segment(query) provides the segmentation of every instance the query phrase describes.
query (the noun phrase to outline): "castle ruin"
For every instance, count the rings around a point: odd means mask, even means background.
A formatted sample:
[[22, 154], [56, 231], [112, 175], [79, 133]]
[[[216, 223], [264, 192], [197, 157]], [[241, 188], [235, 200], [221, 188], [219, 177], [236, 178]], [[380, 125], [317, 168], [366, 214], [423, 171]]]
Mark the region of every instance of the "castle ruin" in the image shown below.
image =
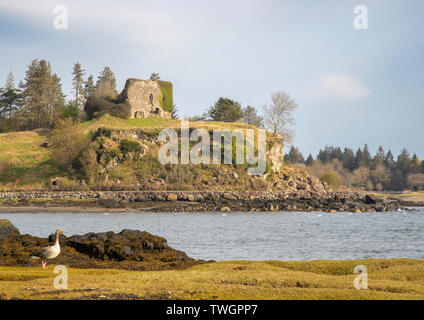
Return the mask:
[[124, 89], [119, 96], [119, 100], [124, 101], [130, 108], [130, 118], [137, 118], [154, 117], [165, 118], [171, 118], [171, 114], [173, 109], [173, 87], [171, 82], [158, 80], [143, 80], [131, 78], [126, 81]]

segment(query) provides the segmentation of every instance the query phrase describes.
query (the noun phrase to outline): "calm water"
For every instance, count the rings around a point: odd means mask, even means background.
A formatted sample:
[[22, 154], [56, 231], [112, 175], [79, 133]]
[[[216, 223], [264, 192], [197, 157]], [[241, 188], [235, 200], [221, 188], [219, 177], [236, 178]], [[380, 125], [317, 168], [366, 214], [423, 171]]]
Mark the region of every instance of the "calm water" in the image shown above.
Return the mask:
[[143, 230], [166, 238], [171, 247], [184, 251], [190, 256], [196, 258], [220, 260], [233, 260], [237, 259], [260, 260], [276, 259], [284, 260], [340, 259], [404, 257], [424, 259], [424, 208], [417, 211], [382, 213], [316, 213], [294, 212], [256, 213], [178, 213], [65, 213], [20, 213], [14, 214], [0, 213], [0, 219], [8, 219], [24, 233], [45, 237], [59, 228], [63, 228], [67, 236], [92, 232], [113, 231], [118, 232], [125, 228]]

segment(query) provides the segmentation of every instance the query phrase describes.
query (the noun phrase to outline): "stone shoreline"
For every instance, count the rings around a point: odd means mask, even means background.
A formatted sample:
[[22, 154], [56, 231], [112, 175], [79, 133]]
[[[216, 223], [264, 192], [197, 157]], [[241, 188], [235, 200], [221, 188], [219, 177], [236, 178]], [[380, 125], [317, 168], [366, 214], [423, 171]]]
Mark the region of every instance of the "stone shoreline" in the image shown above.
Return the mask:
[[363, 194], [348, 192], [334, 192], [323, 194], [308, 191], [282, 192], [237, 191], [233, 192], [179, 191], [68, 191], [34, 191], [32, 192], [0, 192], [0, 212], [37, 211], [62, 212], [64, 208], [72, 208], [78, 211], [122, 211], [129, 210], [151, 212], [189, 212], [222, 211], [299, 211], [360, 212], [381, 212], [398, 210], [401, 206], [398, 200], [388, 200], [369, 194]]

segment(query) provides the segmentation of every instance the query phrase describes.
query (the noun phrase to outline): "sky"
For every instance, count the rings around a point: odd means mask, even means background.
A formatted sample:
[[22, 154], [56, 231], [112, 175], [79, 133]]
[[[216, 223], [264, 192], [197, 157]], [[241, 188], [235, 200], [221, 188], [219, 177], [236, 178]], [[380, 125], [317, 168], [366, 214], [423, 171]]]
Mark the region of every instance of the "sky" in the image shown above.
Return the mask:
[[[5, 82], [8, 71], [12, 71], [17, 81], [24, 79], [26, 69], [33, 58], [46, 59], [61, 79], [64, 91], [71, 100], [72, 77], [71, 73], [74, 62], [80, 62], [87, 73], [96, 76], [107, 64], [116, 75], [118, 91], [122, 89], [127, 78], [147, 79], [151, 73], [156, 72], [174, 85], [174, 102], [178, 107], [180, 116], [202, 115], [220, 96], [238, 100], [244, 106], [251, 105], [261, 111], [273, 92], [285, 91], [297, 100], [298, 107], [294, 115], [296, 121], [294, 143], [306, 157], [310, 152], [314, 155], [326, 145], [357, 148], [367, 143], [374, 154], [380, 144], [397, 155], [404, 146], [424, 160], [424, 87], [424, 2], [409, 0], [316, 1], [252, 0], [107, 1], [57, 0], [0, 0], [0, 83]], [[359, 30], [354, 27], [354, 7], [363, 4], [367, 10], [368, 28]], [[56, 29], [53, 25], [59, 14], [54, 8], [60, 4], [67, 8], [67, 29]]]

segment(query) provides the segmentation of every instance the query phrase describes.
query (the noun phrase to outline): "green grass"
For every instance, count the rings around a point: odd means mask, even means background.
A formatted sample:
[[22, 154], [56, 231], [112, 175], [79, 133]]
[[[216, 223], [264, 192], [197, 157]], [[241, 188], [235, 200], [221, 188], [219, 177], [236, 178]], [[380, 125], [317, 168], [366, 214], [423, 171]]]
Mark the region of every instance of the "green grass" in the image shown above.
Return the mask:
[[61, 170], [50, 161], [48, 149], [41, 147], [42, 143], [46, 141], [46, 137], [38, 135], [35, 131], [26, 131], [24, 132], [16, 132], [0, 134], [0, 189], [12, 187], [17, 187], [21, 188], [27, 185], [31, 185], [37, 188], [42, 188], [45, 182], [51, 178], [63, 174]]
[[[144, 272], [138, 271], [88, 269], [69, 269], [68, 290], [58, 291], [53, 289], [54, 265], [45, 270], [40, 268], [0, 267], [0, 294], [5, 298], [42, 299], [66, 299], [82, 297], [93, 294], [109, 295], [118, 293], [135, 294], [141, 298], [162, 297], [177, 299], [420, 299], [424, 299], [424, 260], [394, 259], [367, 259], [367, 260], [290, 262], [280, 261], [230, 261], [211, 263], [197, 266], [184, 270]], [[368, 269], [368, 290], [356, 290], [353, 285], [353, 281], [356, 276], [353, 272], [355, 265], [365, 265]]]
[[[66, 172], [61, 169], [50, 160], [49, 149], [40, 146], [49, 138], [38, 134], [33, 131], [0, 134], [0, 190], [44, 190], [52, 178], [67, 176]], [[87, 135], [101, 128], [126, 131], [141, 130], [151, 136], [157, 136], [162, 129], [171, 128], [177, 130], [181, 130], [181, 121], [177, 120], [156, 118], [122, 119], [107, 114], [99, 119], [84, 122], [76, 125], [75, 130]], [[216, 129], [240, 130], [253, 129], [257, 134], [257, 128], [252, 125], [247, 125], [241, 122], [232, 123], [208, 121], [190, 121], [190, 128], [204, 128], [210, 132]], [[111, 171], [112, 178], [123, 179], [125, 183], [137, 183], [138, 176], [134, 175], [128, 168], [122, 168], [122, 166], [128, 166], [134, 169], [136, 164], [120, 164], [121, 168], [117, 168]], [[149, 146], [151, 157], [157, 158], [158, 146]], [[151, 171], [141, 172], [146, 179], [153, 177]], [[267, 141], [272, 142], [276, 137], [268, 133]], [[141, 167], [146, 156], [137, 162]], [[191, 171], [202, 170], [199, 165]]]

